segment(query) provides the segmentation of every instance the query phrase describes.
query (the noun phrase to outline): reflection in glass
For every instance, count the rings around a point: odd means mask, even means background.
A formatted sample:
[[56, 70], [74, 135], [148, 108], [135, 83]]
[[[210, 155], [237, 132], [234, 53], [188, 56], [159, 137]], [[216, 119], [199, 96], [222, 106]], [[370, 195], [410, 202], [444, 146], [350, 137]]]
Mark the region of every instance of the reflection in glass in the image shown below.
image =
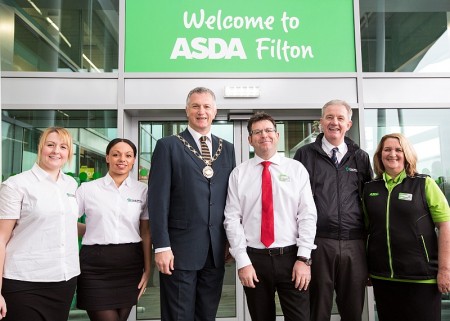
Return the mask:
[[450, 72], [450, 37], [449, 33], [450, 15], [450, 2], [437, 0], [360, 0], [360, 18], [363, 71], [368, 72]]
[[52, 126], [59, 126], [67, 128], [71, 132], [74, 142], [74, 157], [71, 163], [65, 166], [64, 171], [72, 174], [78, 178], [81, 172], [85, 172], [90, 180], [95, 173], [101, 176], [106, 175], [107, 169], [104, 159], [106, 147], [109, 141], [117, 136], [117, 112], [97, 110], [93, 111], [82, 110], [72, 111], [66, 110], [62, 111], [56, 110], [2, 110], [2, 181], [10, 176], [31, 168], [36, 160], [38, 140], [43, 129]]
[[365, 111], [366, 127], [365, 125], [366, 150], [372, 158], [379, 141], [383, 135], [395, 132], [399, 132], [403, 134], [411, 141], [418, 155], [418, 162], [417, 167], [420, 173], [427, 174], [431, 176], [438, 184], [444, 192], [448, 200], [450, 200], [450, 146], [447, 141], [450, 134], [450, 129], [448, 125], [450, 118], [450, 110], [446, 109], [370, 109]]
[[118, 12], [119, 0], [86, 0], [74, 1], [70, 0], [52, 1], [28, 0], [0, 0], [0, 27], [2, 71], [85, 72], [111, 72], [118, 69]]

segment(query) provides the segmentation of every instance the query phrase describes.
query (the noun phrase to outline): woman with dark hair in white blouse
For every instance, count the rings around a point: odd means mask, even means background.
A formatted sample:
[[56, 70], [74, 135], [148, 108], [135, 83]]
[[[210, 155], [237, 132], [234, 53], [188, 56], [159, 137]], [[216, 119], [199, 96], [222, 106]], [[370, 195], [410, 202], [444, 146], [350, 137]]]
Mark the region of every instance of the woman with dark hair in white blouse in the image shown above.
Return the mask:
[[79, 206], [79, 216], [86, 214], [86, 231], [84, 235], [80, 254], [81, 274], [78, 281], [77, 294], [77, 307], [86, 310], [91, 321], [126, 321], [133, 306], [144, 292], [150, 275], [151, 241], [148, 221], [147, 200], [147, 185], [130, 177], [130, 172], [135, 162], [137, 151], [136, 146], [128, 139], [116, 138], [109, 143], [106, 150], [106, 161], [108, 165], [108, 174], [101, 178], [81, 185], [76, 194]]

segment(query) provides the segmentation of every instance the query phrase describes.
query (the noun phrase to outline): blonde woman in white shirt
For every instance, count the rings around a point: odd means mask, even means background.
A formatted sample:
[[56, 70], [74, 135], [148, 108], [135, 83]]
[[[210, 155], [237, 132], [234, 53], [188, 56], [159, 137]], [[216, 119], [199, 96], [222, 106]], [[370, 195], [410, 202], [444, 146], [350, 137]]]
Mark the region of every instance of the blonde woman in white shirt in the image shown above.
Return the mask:
[[80, 254], [81, 274], [78, 280], [77, 295], [77, 302], [78, 308], [86, 310], [91, 321], [126, 321], [133, 306], [144, 292], [150, 275], [151, 241], [148, 221], [147, 200], [147, 185], [134, 179], [129, 175], [136, 159], [137, 150], [135, 145], [127, 139], [117, 138], [109, 143], [106, 150], [106, 161], [108, 165], [108, 172], [105, 177], [82, 184], [76, 194], [79, 206], [79, 216], [86, 214], [86, 231], [84, 235]]
[[11, 177], [1, 184], [0, 191], [0, 250], [0, 268], [3, 278], [0, 282], [1, 291], [0, 302], [0, 319], [5, 317], [9, 321], [44, 321], [67, 320], [76, 285], [76, 278], [79, 273], [77, 226], [78, 210], [75, 195], [77, 183], [73, 178], [64, 174], [61, 170], [67, 161], [71, 160], [73, 153], [72, 137], [65, 128], [52, 127], [45, 130], [40, 137], [37, 160], [32, 169]]

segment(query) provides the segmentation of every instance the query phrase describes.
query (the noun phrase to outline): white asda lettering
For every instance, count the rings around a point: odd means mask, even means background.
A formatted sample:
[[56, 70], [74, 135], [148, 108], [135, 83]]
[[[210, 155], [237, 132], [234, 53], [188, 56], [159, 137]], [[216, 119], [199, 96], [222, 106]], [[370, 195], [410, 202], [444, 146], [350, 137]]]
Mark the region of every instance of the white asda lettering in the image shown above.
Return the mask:
[[208, 38], [198, 37], [193, 39], [189, 42], [186, 38], [177, 38], [171, 54], [170, 59], [173, 60], [183, 57], [187, 59], [231, 59], [234, 57], [241, 59], [247, 59], [247, 56], [239, 38], [231, 38], [228, 44], [223, 38]]

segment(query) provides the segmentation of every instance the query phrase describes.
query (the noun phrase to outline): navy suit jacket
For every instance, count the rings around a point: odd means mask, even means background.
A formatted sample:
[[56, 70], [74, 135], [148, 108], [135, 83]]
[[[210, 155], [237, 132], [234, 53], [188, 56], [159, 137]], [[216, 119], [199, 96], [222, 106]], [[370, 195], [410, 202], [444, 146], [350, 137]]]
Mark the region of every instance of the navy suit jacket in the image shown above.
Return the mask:
[[[227, 195], [228, 178], [235, 165], [235, 154], [233, 145], [224, 140], [221, 155], [211, 164], [215, 175], [210, 179], [205, 178], [202, 173], [205, 163], [196, 156], [183, 143], [177, 136], [169, 136], [158, 140], [152, 158], [149, 180], [148, 202], [153, 248], [171, 247], [173, 252], [175, 269], [186, 270], [198, 270], [202, 269], [207, 257], [210, 245], [214, 257], [215, 267], [224, 266], [224, 255], [226, 236], [223, 225], [225, 204]], [[194, 148], [199, 152], [197, 145], [189, 131], [186, 130], [179, 134]], [[212, 134], [212, 156], [216, 152], [219, 145], [219, 138]]]

